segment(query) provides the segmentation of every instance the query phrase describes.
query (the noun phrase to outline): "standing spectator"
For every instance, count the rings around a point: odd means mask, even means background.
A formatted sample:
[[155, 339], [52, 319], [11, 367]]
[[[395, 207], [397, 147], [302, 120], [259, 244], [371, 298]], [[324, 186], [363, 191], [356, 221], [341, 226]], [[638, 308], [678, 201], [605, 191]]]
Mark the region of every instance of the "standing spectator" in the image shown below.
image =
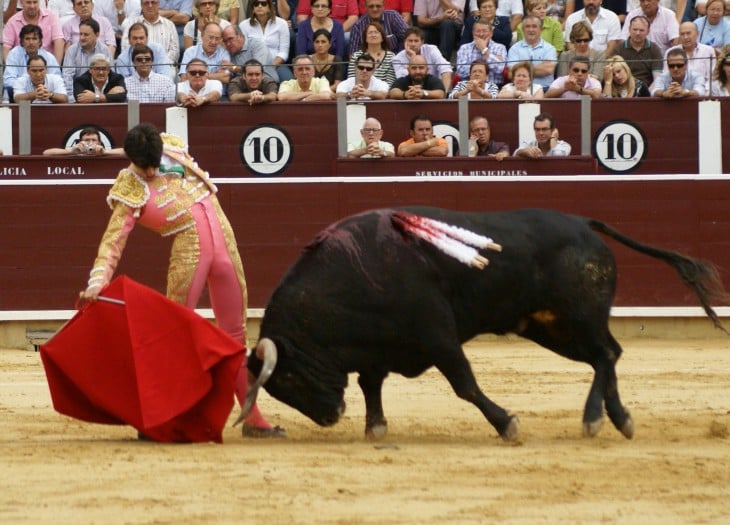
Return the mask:
[[203, 60], [194, 57], [188, 64], [186, 80], [177, 84], [177, 101], [178, 105], [189, 108], [199, 107], [220, 100], [223, 93], [223, 88], [222, 83], [218, 80], [208, 78], [208, 64]]
[[388, 48], [395, 53], [400, 52], [403, 48], [403, 43], [408, 26], [401, 15], [397, 11], [391, 10], [384, 10], [385, 0], [366, 0], [367, 13], [360, 17], [352, 27], [350, 33], [350, 40], [349, 47], [351, 55], [363, 47], [368, 26], [373, 22], [377, 22], [384, 30], [386, 37]]
[[122, 25], [122, 50], [125, 51], [130, 45], [129, 41], [127, 37], [129, 27], [135, 23], [143, 23], [148, 31], [148, 37], [149, 41], [160, 45], [165, 51], [168, 64], [177, 64], [180, 54], [180, 43], [174, 23], [160, 15], [159, 0], [141, 0], [142, 12], [141, 16], [128, 17]]
[[494, 83], [489, 80], [487, 71], [488, 67], [487, 62], [482, 59], [476, 59], [471, 65], [468, 80], [461, 80], [454, 88], [448, 98], [457, 99], [465, 96], [469, 99], [496, 99], [499, 92], [499, 87]]
[[348, 77], [355, 76], [355, 62], [360, 55], [367, 53], [375, 60], [375, 77], [391, 85], [395, 79], [395, 75], [393, 63], [395, 55], [389, 48], [388, 39], [382, 26], [376, 22], [372, 22], [366, 27], [363, 41], [363, 45], [361, 49], [352, 54], [348, 68]]
[[510, 48], [507, 58], [509, 64], [528, 60], [532, 65], [535, 82], [539, 84], [546, 90], [553, 80], [557, 59], [557, 53], [554, 47], [542, 39], [540, 35], [542, 22], [539, 18], [533, 15], [527, 15], [522, 22], [523, 31], [525, 36], [524, 40], [517, 42]]
[[634, 77], [629, 66], [621, 56], [615, 55], [609, 59], [605, 66], [603, 96], [607, 98], [622, 98], [645, 97], [651, 96], [648, 86], [640, 80]]
[[548, 113], [540, 113], [535, 118], [533, 127], [535, 135], [535, 140], [530, 141], [526, 140], [522, 141], [518, 149], [514, 152], [514, 156], [525, 158], [531, 158], [535, 159], [547, 156], [568, 156], [571, 152], [571, 146], [566, 142], [559, 139], [559, 132], [554, 123], [554, 119], [552, 115]]
[[662, 54], [670, 47], [677, 45], [679, 38], [679, 28], [675, 13], [669, 9], [659, 5], [659, 0], [640, 0], [640, 7], [630, 11], [626, 17], [623, 28], [621, 38], [626, 40], [629, 32], [631, 19], [637, 16], [645, 16], [648, 20], [650, 25], [648, 37], [652, 43], [659, 47]]
[[424, 29], [426, 43], [437, 45], [445, 59], [450, 61], [456, 45], [463, 29], [465, 0], [414, 0], [414, 15], [416, 19], [416, 25]]
[[425, 115], [417, 115], [410, 120], [410, 139], [400, 143], [397, 150], [398, 156], [409, 157], [421, 156], [430, 157], [446, 157], [448, 154], [448, 144], [445, 139], [434, 137], [433, 132], [433, 127], [430, 118]]
[[166, 76], [174, 81], [176, 77], [174, 68], [169, 62], [165, 51], [159, 44], [148, 41], [148, 32], [147, 27], [144, 23], [137, 22], [130, 26], [127, 34], [130, 45], [127, 49], [121, 51], [115, 62], [115, 71], [125, 77], [131, 76], [135, 70], [132, 58], [132, 52], [134, 47], [141, 46], [146, 46], [151, 50], [155, 59], [152, 65], [152, 71], [159, 74]]
[[694, 22], [699, 32], [699, 42], [713, 47], [719, 50], [730, 43], [730, 22], [725, 16], [725, 7], [724, 0], [708, 0], [706, 7], [706, 15], [695, 20]]
[[[94, 2], [91, 0], [74, 0], [73, 8], [76, 15], [69, 18], [62, 26], [66, 51], [72, 44], [79, 42], [80, 24], [83, 21], [92, 19], [92, 15], [94, 8]], [[113, 28], [107, 17], [101, 16], [98, 18], [93, 18], [98, 25], [97, 38], [108, 47], [110, 57], [114, 57], [116, 53], [116, 36]]]
[[348, 144], [348, 152], [347, 156], [350, 158], [386, 158], [395, 156], [395, 150], [393, 144], [381, 140], [383, 135], [382, 124], [376, 119], [371, 117], [364, 120], [363, 126], [360, 132], [362, 139], [359, 143], [353, 144]]
[[540, 99], [544, 97], [544, 92], [542, 86], [534, 82], [533, 83], [532, 66], [529, 61], [515, 63], [511, 68], [510, 75], [512, 82], [504, 85], [499, 94], [498, 98], [531, 100], [536, 99]]
[[264, 73], [275, 82], [279, 81], [278, 75], [269, 50], [262, 40], [250, 40], [246, 38], [238, 25], [230, 25], [222, 31], [223, 43], [229, 53], [231, 61], [234, 65], [233, 72], [239, 75], [243, 70], [243, 66], [252, 59], [257, 61], [264, 65]]
[[637, 15], [627, 22], [629, 26], [629, 38], [617, 49], [616, 54], [624, 59], [628, 63], [634, 77], [640, 80], [648, 86], [652, 84], [655, 78], [662, 72], [662, 55], [660, 50], [648, 37], [650, 25], [648, 19], [642, 15]]
[[388, 84], [374, 76], [375, 70], [375, 62], [373, 57], [366, 53], [359, 55], [355, 62], [356, 72], [354, 76], [347, 79], [340, 83], [336, 89], [336, 96], [354, 100], [381, 100], [387, 97], [389, 88]]
[[433, 99], [443, 99], [445, 96], [445, 88], [440, 79], [428, 73], [428, 69], [424, 56], [417, 55], [412, 58], [408, 68], [408, 75], [395, 80], [391, 86], [388, 98], [395, 99], [410, 100]]
[[590, 75], [590, 61], [588, 57], [576, 56], [571, 59], [569, 66], [569, 73], [556, 79], [545, 94], [545, 98], [555, 98], [576, 99], [583, 95], [587, 95], [594, 99], [600, 98], [602, 93], [601, 83]]
[[63, 80], [60, 76], [47, 73], [46, 59], [39, 55], [38, 56], [29, 58], [27, 65], [27, 74], [16, 79], [13, 89], [16, 102], [27, 100], [33, 103], [67, 103], [68, 99]]
[[397, 54], [393, 60], [394, 72], [397, 79], [408, 74], [408, 66], [411, 58], [417, 55], [423, 56], [426, 60], [429, 74], [441, 79], [443, 84], [447, 89], [451, 87], [452, 83], [453, 69], [450, 62], [444, 58], [437, 46], [425, 43], [422, 29], [415, 27], [411, 27], [405, 32], [404, 49]]
[[329, 83], [331, 90], [335, 91], [338, 85], [346, 76], [346, 68], [342, 57], [330, 54], [331, 44], [331, 36], [327, 30], [323, 29], [318, 29], [313, 36], [314, 53], [310, 55], [315, 67], [315, 78], [325, 78]]
[[153, 68], [154, 58], [154, 52], [149, 46], [139, 45], [132, 48], [132, 61], [134, 65], [134, 70], [133, 74], [125, 78], [125, 83], [128, 100], [136, 100], [142, 103], [174, 103], [176, 94], [175, 83], [167, 76], [154, 72]]
[[[709, 92], [710, 83], [712, 79], [716, 56], [714, 48], [708, 45], [702, 44], [698, 42], [699, 33], [695, 24], [691, 22], [683, 22], [680, 26], [680, 46], [674, 47], [680, 47], [684, 50], [688, 57], [688, 68], [701, 76], [705, 82], [705, 93]], [[667, 73], [666, 58], [666, 53], [663, 73]]]
[[589, 58], [591, 65], [591, 75], [602, 82], [604, 71], [605, 53], [591, 48], [590, 43], [593, 38], [593, 32], [589, 23], [584, 21], [579, 21], [572, 25], [570, 33], [570, 39], [571, 49], [561, 52], [559, 58], [557, 68], [557, 77], [568, 74], [569, 64], [571, 59], [576, 56], [585, 56]]
[[718, 58], [718, 62], [715, 69], [714, 75], [714, 79], [711, 85], [711, 89], [710, 96], [730, 96], [730, 51], [725, 51]]
[[[281, 81], [293, 79], [291, 69], [285, 65], [290, 55], [290, 39], [289, 26], [286, 20], [277, 16], [271, 0], [251, 0], [252, 9], [250, 17], [240, 23], [240, 29], [248, 40], [259, 39], [265, 43], [273, 58], [273, 63], [276, 67], [278, 76]], [[287, 0], [280, 0], [280, 4]]]
[[185, 80], [186, 65], [194, 58], [203, 60], [208, 66], [209, 79], [218, 80], [224, 85], [229, 82], [231, 73], [229, 69], [221, 66], [225, 63], [231, 63], [228, 51], [222, 45], [222, 32], [220, 26], [214, 22], [210, 22], [202, 29], [202, 41], [186, 50], [181, 61], [179, 74], [182, 80]]
[[602, 0], [584, 0], [584, 8], [573, 13], [566, 19], [565, 26], [565, 39], [568, 40], [571, 33], [572, 27], [578, 21], [588, 22], [590, 24], [593, 34], [590, 44], [590, 48], [600, 52], [604, 52], [607, 57], [612, 55], [622, 39], [621, 30], [621, 24], [618, 17], [614, 12], [602, 7]]
[[312, 59], [307, 55], [299, 55], [293, 59], [293, 66], [295, 79], [282, 82], [279, 88], [278, 99], [282, 101], [305, 101], [331, 100], [334, 96], [330, 89], [329, 83], [326, 78], [314, 78], [314, 65]]
[[98, 54], [106, 55], [110, 60], [111, 56], [107, 45], [99, 39], [99, 26], [96, 20], [92, 18], [88, 18], [81, 21], [79, 25], [79, 36], [78, 41], [70, 46], [66, 51], [63, 64], [63, 76], [66, 89], [68, 93], [74, 93], [74, 80], [78, 77], [88, 72], [89, 67], [91, 64], [91, 58]]
[[48, 74], [61, 75], [61, 70], [54, 55], [48, 51], [40, 47], [42, 40], [42, 31], [40, 27], [34, 24], [28, 24], [21, 29], [20, 34], [20, 40], [21, 44], [13, 48], [8, 54], [3, 75], [3, 83], [5, 91], [7, 91], [9, 102], [13, 103], [13, 86], [16, 80], [27, 73], [27, 67], [28, 59], [32, 57], [41, 56], [46, 60]]
[[[547, 16], [547, 0], [527, 0], [525, 3], [525, 8], [528, 14], [534, 15], [541, 19], [542, 25], [541, 38], [555, 47], [556, 51], [560, 53], [564, 50], [565, 46], [563, 35], [563, 28], [562, 24], [553, 18]], [[516, 33], [516, 40], [518, 41], [523, 39], [522, 25], [519, 23]]]
[[492, 140], [489, 123], [486, 117], [482, 116], [475, 116], [469, 121], [470, 135], [470, 139], [475, 141], [476, 145], [476, 156], [481, 156], [501, 161], [508, 156], [510, 151], [509, 146], [505, 143]]
[[89, 70], [73, 80], [73, 93], [77, 103], [87, 103], [126, 102], [127, 96], [124, 77], [111, 71], [111, 59], [103, 53], [99, 53], [92, 56], [89, 61]]
[[[493, 34], [492, 39], [497, 42], [505, 46], [505, 49], [509, 49], [513, 36], [510, 24], [510, 20], [508, 16], [497, 16], [497, 0], [478, 0], [478, 10], [471, 13], [465, 16], [465, 22], [460, 43], [460, 47], [473, 40], [473, 27], [476, 21], [480, 19], [485, 20], [488, 24], [492, 26]], [[520, 14], [520, 22], [522, 17]]]
[[197, 45], [202, 38], [202, 30], [208, 23], [213, 22], [219, 25], [222, 31], [231, 25], [230, 21], [220, 18], [217, 13], [220, 4], [220, 0], [195, 0], [195, 5], [198, 11], [198, 15], [185, 24], [183, 31], [183, 49], [186, 50], [192, 46]]
[[63, 32], [57, 15], [51, 11], [40, 7], [40, 0], [20, 0], [23, 9], [10, 17], [5, 24], [3, 30], [3, 62], [5, 62], [8, 54], [12, 48], [20, 44], [20, 31], [24, 25], [33, 24], [41, 27], [43, 39], [41, 47], [54, 55], [58, 64], [63, 62], [64, 47]]
[[328, 16], [342, 25], [344, 33], [349, 33], [353, 25], [358, 19], [359, 14], [357, 0], [338, 0], [333, 4], [331, 0], [327, 0], [323, 3], [318, 0], [298, 0], [296, 10], [296, 21], [298, 26], [310, 17], [317, 15], [315, 4], [324, 3], [328, 4], [329, 11]]
[[655, 81], [651, 88], [652, 96], [668, 99], [674, 99], [693, 98], [705, 95], [704, 81], [701, 76], [690, 70], [687, 66], [687, 56], [684, 50], [680, 48], [674, 48], [668, 52], [666, 62], [667, 60], [668, 73], [661, 74]]
[[488, 65], [488, 80], [500, 87], [504, 82], [504, 72], [506, 65], [507, 51], [505, 47], [492, 39], [493, 31], [491, 26], [486, 20], [480, 19], [475, 22], [473, 29], [473, 41], [461, 46], [457, 53], [457, 73], [461, 80], [469, 80], [471, 65], [475, 60], [483, 59]]
[[298, 26], [296, 42], [296, 55], [306, 54], [310, 55], [314, 53], [314, 33], [320, 29], [326, 29], [330, 34], [331, 46], [329, 52], [335, 56], [345, 57], [345, 35], [343, 25], [338, 21], [331, 17], [332, 0], [316, 0], [312, 7], [312, 16], [300, 22]]
[[250, 59], [243, 67], [243, 74], [232, 79], [228, 89], [229, 99], [232, 102], [240, 102], [254, 105], [276, 101], [278, 88], [277, 84], [267, 76], [264, 73], [263, 65], [258, 61], [254, 59]]

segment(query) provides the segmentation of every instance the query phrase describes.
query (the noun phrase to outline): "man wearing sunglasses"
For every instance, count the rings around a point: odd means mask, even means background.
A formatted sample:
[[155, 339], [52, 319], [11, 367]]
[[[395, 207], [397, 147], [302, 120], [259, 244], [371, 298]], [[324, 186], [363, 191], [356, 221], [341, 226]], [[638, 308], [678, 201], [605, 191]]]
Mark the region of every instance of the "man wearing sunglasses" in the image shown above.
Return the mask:
[[[709, 92], [709, 88], [713, 75], [713, 71], [716, 57], [714, 47], [704, 44], [698, 42], [699, 31], [694, 22], [688, 22], [681, 23], [679, 28], [680, 36], [680, 45], [676, 47], [681, 48], [686, 52], [688, 59], [688, 68], [699, 75], [704, 79], [706, 93]], [[667, 73], [666, 61], [663, 73]]]
[[583, 95], [587, 95], [594, 99], [602, 98], [602, 88], [601, 83], [590, 75], [590, 58], [583, 56], [574, 56], [569, 63], [569, 71], [567, 75], [559, 77], [552, 82], [548, 90], [545, 94], [545, 98], [556, 98], [575, 99], [579, 98]]
[[371, 55], [366, 53], [358, 56], [355, 63], [356, 69], [355, 76], [349, 78], [343, 81], [337, 86], [336, 97], [344, 97], [354, 100], [380, 100], [385, 99], [388, 93], [388, 84], [382, 80], [374, 77], [375, 67], [375, 61]]
[[208, 66], [205, 61], [195, 58], [188, 63], [186, 80], [177, 85], [177, 102], [179, 106], [190, 108], [199, 107], [220, 100], [223, 92], [223, 87], [220, 81], [208, 78]]
[[172, 80], [176, 80], [176, 74], [172, 65], [168, 62], [164, 48], [156, 43], [149, 41], [147, 28], [144, 24], [137, 22], [130, 26], [127, 34], [130, 45], [126, 50], [121, 51], [115, 62], [115, 71], [126, 78], [132, 75], [135, 70], [135, 65], [132, 59], [132, 53], [134, 48], [138, 46], [145, 46], [150, 49], [155, 60], [152, 64], [152, 71], [159, 74], [166, 76]]
[[143, 45], [138, 45], [132, 51], [132, 60], [135, 69], [133, 74], [125, 78], [128, 100], [137, 100], [141, 103], [174, 103], [176, 90], [174, 83], [170, 78], [153, 71], [154, 53], [150, 47]]
[[652, 96], [668, 99], [694, 98], [705, 95], [704, 80], [700, 75], [689, 69], [687, 65], [688, 59], [686, 52], [680, 48], [673, 48], [668, 51], [667, 56], [666, 63], [668, 71], [660, 75], [655, 81], [651, 88], [651, 92]]
[[[593, 38], [590, 43], [591, 49], [604, 52], [606, 57], [610, 57], [622, 39], [621, 34], [621, 23], [617, 14], [610, 10], [602, 7], [602, 0], [584, 0], [584, 8], [575, 12], [568, 16], [565, 22], [564, 35], [564, 40], [568, 43], [572, 27], [576, 22], [581, 21], [588, 22], [593, 32]], [[571, 49], [572, 45], [567, 43], [567, 49]]]

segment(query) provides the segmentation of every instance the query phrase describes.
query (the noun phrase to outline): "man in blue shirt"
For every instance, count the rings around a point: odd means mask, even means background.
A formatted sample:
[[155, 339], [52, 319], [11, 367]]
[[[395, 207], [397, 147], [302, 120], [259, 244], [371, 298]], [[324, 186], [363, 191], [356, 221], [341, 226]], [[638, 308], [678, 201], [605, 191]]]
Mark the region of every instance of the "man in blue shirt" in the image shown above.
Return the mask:
[[150, 48], [154, 54], [155, 60], [152, 66], [152, 71], [159, 74], [166, 76], [174, 81], [175, 77], [174, 69], [167, 58], [164, 48], [158, 44], [153, 42], [149, 42], [147, 28], [143, 23], [138, 22], [131, 25], [128, 31], [128, 38], [130, 46], [125, 50], [120, 53], [116, 60], [115, 71], [125, 77], [131, 77], [135, 70], [135, 66], [132, 59], [133, 49], [138, 46], [146, 46]]
[[21, 30], [19, 34], [20, 45], [13, 48], [8, 54], [3, 79], [4, 87], [8, 94], [9, 102], [13, 103], [13, 85], [18, 78], [26, 74], [27, 65], [29, 58], [37, 56], [42, 56], [45, 60], [47, 64], [47, 73], [61, 76], [61, 70], [55, 56], [41, 47], [42, 39], [42, 31], [40, 27], [34, 24], [27, 24]]
[[652, 96], [668, 99], [693, 98], [705, 95], [704, 78], [687, 67], [688, 58], [686, 52], [681, 48], [673, 48], [668, 51], [666, 60], [668, 71], [662, 74], [655, 80], [651, 90]]
[[508, 66], [523, 61], [528, 61], [533, 65], [534, 82], [542, 86], [545, 91], [554, 79], [554, 73], [557, 63], [557, 51], [553, 46], [541, 38], [542, 22], [539, 17], [531, 14], [523, 18], [522, 25], [524, 39], [517, 42], [510, 47], [507, 57]]

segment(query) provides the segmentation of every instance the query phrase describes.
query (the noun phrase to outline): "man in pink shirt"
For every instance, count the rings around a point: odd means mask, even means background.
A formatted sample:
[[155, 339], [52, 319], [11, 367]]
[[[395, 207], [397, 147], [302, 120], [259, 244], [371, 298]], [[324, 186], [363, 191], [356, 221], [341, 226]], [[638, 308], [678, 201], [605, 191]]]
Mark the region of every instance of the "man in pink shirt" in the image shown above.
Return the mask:
[[3, 30], [3, 56], [5, 60], [11, 49], [21, 43], [19, 38], [20, 30], [27, 24], [34, 24], [40, 27], [43, 35], [42, 48], [53, 54], [59, 64], [63, 62], [64, 50], [64, 39], [61, 24], [56, 14], [49, 10], [41, 8], [40, 0], [21, 0], [22, 10], [11, 17], [7, 22]]

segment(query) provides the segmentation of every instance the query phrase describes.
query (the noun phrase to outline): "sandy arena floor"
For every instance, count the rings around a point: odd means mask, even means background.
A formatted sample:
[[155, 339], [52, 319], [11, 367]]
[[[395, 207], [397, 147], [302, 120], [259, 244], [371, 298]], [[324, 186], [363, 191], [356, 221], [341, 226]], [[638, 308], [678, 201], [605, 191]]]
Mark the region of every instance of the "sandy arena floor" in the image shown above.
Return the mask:
[[254, 523], [259, 524], [478, 524], [485, 523], [538, 524], [647, 524], [730, 523], [730, 343], [730, 339], [666, 341], [636, 339], [622, 341], [625, 352], [618, 369], [620, 392], [636, 423], [635, 440], [626, 440], [607, 422], [598, 438], [581, 437], [581, 411], [591, 378], [591, 370], [530, 344], [512, 340], [468, 345], [467, 349], [479, 382], [489, 397], [521, 416], [522, 439], [518, 445], [504, 444], [475, 408], [455, 397], [443, 377], [434, 370], [413, 381], [392, 375], [385, 383], [384, 400], [390, 434], [376, 444], [363, 440], [364, 406], [354, 375], [347, 392], [348, 412], [341, 424], [325, 430], [263, 393], [259, 403], [272, 421], [288, 428], [288, 440], [262, 441], [241, 438], [237, 428], [225, 430], [225, 444], [165, 445], [136, 441], [136, 432], [129, 427], [91, 425], [66, 418], [53, 412], [39, 353], [0, 349], [0, 465], [0, 523], [7, 524], [168, 524]]

